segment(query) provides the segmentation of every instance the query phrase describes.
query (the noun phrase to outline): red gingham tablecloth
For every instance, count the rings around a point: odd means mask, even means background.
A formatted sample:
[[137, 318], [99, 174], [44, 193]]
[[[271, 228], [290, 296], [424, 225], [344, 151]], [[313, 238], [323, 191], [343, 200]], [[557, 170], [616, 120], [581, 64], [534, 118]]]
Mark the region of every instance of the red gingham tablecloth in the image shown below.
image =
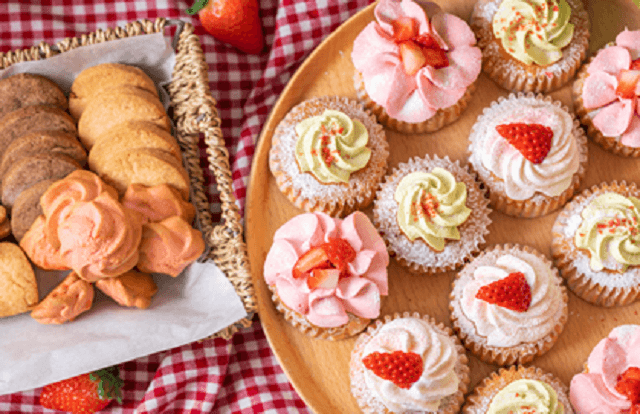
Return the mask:
[[[251, 164], [257, 137], [276, 99], [301, 62], [324, 38], [348, 18], [374, 0], [258, 0], [267, 46], [261, 55], [247, 55], [216, 40], [205, 32], [197, 19], [184, 13], [193, 1], [157, 0], [125, 0], [109, 1], [87, 0], [5, 0], [0, 3], [0, 52], [26, 48], [44, 41], [52, 44], [66, 37], [73, 37], [137, 20], [161, 17], [184, 20], [193, 23], [201, 40], [210, 70], [209, 79], [213, 96], [217, 101], [233, 173], [235, 194], [240, 205], [244, 207]], [[278, 412], [303, 413], [310, 412], [290, 384], [270, 349], [257, 317], [252, 326], [237, 333], [232, 340], [211, 339], [173, 349], [121, 364], [121, 375], [125, 382], [122, 404], [111, 404], [104, 413], [239, 413]], [[0, 397], [0, 413], [52, 413], [38, 404], [40, 388]], [[215, 183], [207, 170], [205, 147], [201, 141], [201, 160], [215, 220], [219, 219], [220, 208]]]

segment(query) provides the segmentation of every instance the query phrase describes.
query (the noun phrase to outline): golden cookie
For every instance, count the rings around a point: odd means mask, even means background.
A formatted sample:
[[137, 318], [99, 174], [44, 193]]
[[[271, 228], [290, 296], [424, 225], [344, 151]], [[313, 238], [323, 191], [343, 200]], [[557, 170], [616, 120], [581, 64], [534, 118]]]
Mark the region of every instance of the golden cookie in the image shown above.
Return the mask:
[[29, 261], [24, 253], [17, 244], [6, 242], [0, 243], [0, 317], [10, 316], [28, 311], [38, 302], [38, 292], [35, 275], [31, 265]]

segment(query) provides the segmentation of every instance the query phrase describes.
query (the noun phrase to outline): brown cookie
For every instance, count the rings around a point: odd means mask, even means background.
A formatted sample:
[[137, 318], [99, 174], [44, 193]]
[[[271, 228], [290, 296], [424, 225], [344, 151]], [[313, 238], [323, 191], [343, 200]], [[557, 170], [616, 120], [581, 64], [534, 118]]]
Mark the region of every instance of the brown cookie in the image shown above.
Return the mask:
[[36, 154], [21, 159], [17, 162], [5, 173], [2, 183], [2, 204], [10, 210], [13, 206], [16, 199], [20, 193], [38, 182], [49, 179], [61, 179], [75, 170], [81, 168], [80, 164], [72, 158], [62, 154]]
[[118, 124], [131, 120], [148, 121], [167, 131], [171, 131], [171, 124], [162, 104], [157, 97], [148, 91], [127, 85], [121, 85], [106, 90], [97, 95], [93, 96], [80, 117], [78, 124], [78, 133], [80, 140], [87, 149], [91, 149], [97, 139], [100, 135]]
[[61, 109], [56, 107], [45, 105], [34, 105], [21, 108], [10, 113], [0, 120], [0, 158], [3, 154], [5, 149], [17, 138], [25, 134], [36, 131], [49, 130], [65, 131], [71, 134], [76, 134], [76, 126], [71, 116]]
[[88, 68], [82, 71], [75, 79], [71, 87], [71, 91], [69, 97], [69, 110], [72, 115], [77, 121], [93, 96], [97, 95], [107, 89], [113, 88], [122, 85], [128, 85], [145, 90], [157, 96], [159, 96], [154, 83], [146, 74], [146, 73], [137, 67], [118, 63], [104, 63]]
[[93, 170], [93, 165], [97, 159], [105, 158], [122, 151], [139, 148], [154, 148], [170, 153], [178, 162], [182, 160], [180, 148], [175, 138], [168, 132], [152, 123], [145, 121], [127, 121], [112, 128], [100, 135], [94, 144], [89, 154], [89, 167]]
[[174, 158], [171, 154], [157, 149], [139, 148], [118, 152], [109, 157], [94, 160], [94, 171], [108, 184], [114, 186], [121, 196], [125, 193], [127, 188], [130, 184], [137, 183], [149, 186], [164, 184], [170, 185], [179, 191], [182, 197], [187, 201], [189, 194], [189, 177], [183, 165]]
[[0, 180], [8, 169], [18, 161], [26, 156], [43, 153], [55, 153], [67, 155], [75, 160], [81, 165], [86, 164], [87, 155], [85, 150], [74, 134], [62, 131], [38, 131], [23, 135], [19, 139], [15, 139], [6, 149], [0, 160]]
[[39, 215], [44, 214], [40, 202], [40, 197], [49, 187], [57, 179], [48, 179], [39, 182], [22, 191], [16, 198], [11, 213], [11, 230], [16, 240], [20, 242], [25, 234]]
[[38, 293], [35, 275], [31, 264], [24, 253], [16, 243], [2, 242], [0, 245], [0, 317], [4, 317], [26, 312], [38, 303]]
[[0, 80], [0, 119], [9, 113], [23, 107], [34, 105], [46, 104], [55, 106], [60, 108], [66, 110], [68, 106], [67, 98], [58, 85], [45, 77], [40, 75], [25, 73], [20, 73]]

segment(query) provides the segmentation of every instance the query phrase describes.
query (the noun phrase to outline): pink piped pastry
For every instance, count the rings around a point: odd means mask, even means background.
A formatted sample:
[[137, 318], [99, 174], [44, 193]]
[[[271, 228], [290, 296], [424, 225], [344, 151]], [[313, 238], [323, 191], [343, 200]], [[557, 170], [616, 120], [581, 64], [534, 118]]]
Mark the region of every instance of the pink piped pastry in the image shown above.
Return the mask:
[[45, 215], [39, 215], [20, 241], [20, 246], [32, 262], [41, 269], [48, 270], [67, 270], [70, 268], [60, 253], [59, 249], [53, 247], [49, 241], [45, 234]]
[[75, 272], [71, 272], [63, 281], [62, 283], [55, 288], [32, 310], [31, 315], [35, 320], [42, 324], [60, 324], [74, 320], [77, 316], [91, 308], [94, 296], [94, 289], [92, 284], [79, 277]]
[[613, 329], [609, 335], [598, 343], [591, 353], [586, 364], [585, 371], [573, 377], [570, 387], [570, 401], [577, 413], [582, 414], [617, 414], [637, 412], [640, 408], [640, 325], [622, 325]]
[[355, 40], [351, 57], [356, 70], [354, 81], [358, 96], [378, 118], [379, 122], [394, 129], [408, 133], [434, 131], [456, 120], [470, 99], [474, 84], [481, 70], [482, 53], [476, 45], [476, 37], [465, 21], [458, 17], [444, 12], [434, 3], [418, 3], [411, 0], [381, 0], [374, 10], [376, 20], [365, 27]]
[[179, 192], [174, 188], [166, 184], [162, 184], [150, 187], [142, 184], [133, 183], [128, 187], [121, 201], [124, 206], [141, 214], [142, 217], [145, 222], [159, 222], [172, 216], [180, 216], [188, 223], [192, 222], [195, 215], [195, 209], [193, 205], [183, 199]]
[[589, 137], [605, 149], [615, 154], [634, 157], [640, 157], [640, 108], [638, 98], [640, 94], [640, 30], [634, 31], [625, 30], [617, 35], [615, 41], [599, 51], [595, 57], [580, 71], [573, 88], [573, 98], [577, 113], [587, 129]]
[[276, 308], [284, 314], [286, 320], [310, 336], [335, 340], [351, 336], [363, 330], [372, 319], [379, 316], [381, 296], [388, 294], [387, 269], [389, 258], [384, 242], [368, 218], [362, 212], [356, 212], [343, 219], [335, 219], [323, 213], [310, 213], [298, 215], [287, 222], [276, 231], [273, 243], [264, 264], [264, 274], [265, 280], [272, 292]]

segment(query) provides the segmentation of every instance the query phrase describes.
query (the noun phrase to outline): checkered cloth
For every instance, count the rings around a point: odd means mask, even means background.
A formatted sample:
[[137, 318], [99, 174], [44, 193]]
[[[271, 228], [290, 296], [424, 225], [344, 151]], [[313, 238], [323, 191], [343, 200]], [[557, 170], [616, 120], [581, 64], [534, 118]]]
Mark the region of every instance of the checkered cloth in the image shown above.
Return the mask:
[[[161, 17], [184, 20], [193, 23], [200, 38], [210, 70], [209, 79], [213, 96], [217, 100], [223, 131], [230, 154], [236, 198], [244, 208], [251, 163], [260, 130], [278, 96], [300, 63], [327, 35], [358, 10], [369, 4], [372, 0], [260, 0], [260, 10], [267, 46], [261, 55], [246, 55], [216, 40], [205, 32], [196, 18], [187, 15], [185, 11], [193, 2], [166, 0], [53, 0], [31, 1], [5, 0], [0, 3], [0, 52], [26, 48], [43, 41], [52, 44], [66, 37], [73, 37], [110, 27], [122, 26], [131, 21]], [[305, 413], [309, 411], [291, 386], [269, 347], [257, 318], [252, 327], [240, 331], [231, 340], [211, 339], [191, 344], [121, 364], [121, 375], [125, 382], [122, 404], [111, 404], [104, 413], [239, 413], [274, 412]], [[0, 413], [49, 413], [38, 404], [40, 388], [16, 394], [0, 396]], [[220, 204], [213, 178], [207, 171], [205, 145], [201, 143], [201, 160], [215, 220], [219, 220]]]

